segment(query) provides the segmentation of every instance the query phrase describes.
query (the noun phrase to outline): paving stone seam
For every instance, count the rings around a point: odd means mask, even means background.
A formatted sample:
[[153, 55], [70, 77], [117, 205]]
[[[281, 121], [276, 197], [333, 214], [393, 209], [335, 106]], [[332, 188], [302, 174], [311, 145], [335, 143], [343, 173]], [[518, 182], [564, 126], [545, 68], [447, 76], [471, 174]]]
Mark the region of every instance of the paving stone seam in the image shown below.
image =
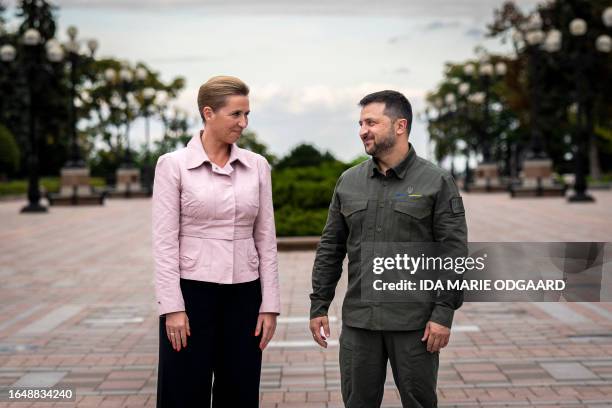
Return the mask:
[[[591, 380], [589, 381], [570, 381], [544, 382], [536, 383], [532, 382], [526, 383], [487, 383], [471, 384], [467, 383], [455, 384], [441, 384], [438, 388], [442, 390], [469, 389], [504, 388], [517, 389], [529, 387], [539, 387], [562, 388], [570, 386], [588, 387], [597, 386], [609, 386], [611, 381], [597, 380]], [[312, 388], [302, 387], [298, 387], [289, 385], [281, 387], [265, 389], [268, 391], [282, 391], [286, 392], [290, 391], [294, 391], [298, 389], [303, 390], [312, 390]], [[340, 385], [332, 385], [331, 381], [327, 381], [329, 385], [324, 388], [326, 390], [334, 390], [339, 389]], [[384, 388], [394, 389], [395, 385], [392, 383], [386, 383]]]
[[[495, 364], [506, 363], [504, 364], [515, 363], [518, 361], [528, 360], [530, 362], [582, 362], [587, 361], [608, 362], [612, 363], [612, 358], [607, 358], [603, 356], [586, 356], [582, 357], [572, 356], [564, 357], [566, 356], [552, 357], [525, 357], [508, 359], [510, 358], [462, 358], [453, 356], [452, 361], [443, 361], [446, 360], [450, 360], [441, 355], [440, 357], [441, 365], [463, 363], [491, 363]], [[323, 364], [327, 366], [333, 366], [339, 363], [332, 361], [325, 361]]]

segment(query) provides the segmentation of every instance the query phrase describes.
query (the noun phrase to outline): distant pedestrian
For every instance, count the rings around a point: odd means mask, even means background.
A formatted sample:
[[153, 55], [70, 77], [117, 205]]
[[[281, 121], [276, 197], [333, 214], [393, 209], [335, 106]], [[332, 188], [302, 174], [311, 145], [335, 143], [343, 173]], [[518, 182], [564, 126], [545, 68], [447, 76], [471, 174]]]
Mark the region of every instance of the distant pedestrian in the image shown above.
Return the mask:
[[235, 144], [248, 124], [249, 106], [249, 88], [239, 78], [218, 76], [210, 79], [199, 88], [197, 103], [205, 127], [190, 140], [185, 148], [162, 155], [157, 162], [153, 194], [152, 224], [156, 295], [160, 317], [159, 332], [160, 340], [157, 406], [165, 408], [211, 407], [220, 408], [245, 408], [258, 407], [262, 353], [273, 336], [280, 307], [276, 240], [272, 198], [270, 166], [264, 157], [240, 148]]

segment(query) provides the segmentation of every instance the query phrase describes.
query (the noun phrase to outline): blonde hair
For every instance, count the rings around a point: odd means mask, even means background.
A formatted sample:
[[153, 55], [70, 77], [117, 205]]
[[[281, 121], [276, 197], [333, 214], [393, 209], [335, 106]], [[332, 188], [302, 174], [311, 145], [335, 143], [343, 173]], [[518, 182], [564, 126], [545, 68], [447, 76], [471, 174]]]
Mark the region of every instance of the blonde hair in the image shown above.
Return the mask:
[[203, 121], [205, 122], [203, 111], [202, 111], [204, 107], [208, 106], [214, 111], [225, 106], [227, 96], [239, 95], [248, 96], [249, 92], [249, 88], [243, 81], [238, 78], [230, 76], [216, 76], [211, 78], [206, 82], [200, 86], [197, 99], [198, 109]]

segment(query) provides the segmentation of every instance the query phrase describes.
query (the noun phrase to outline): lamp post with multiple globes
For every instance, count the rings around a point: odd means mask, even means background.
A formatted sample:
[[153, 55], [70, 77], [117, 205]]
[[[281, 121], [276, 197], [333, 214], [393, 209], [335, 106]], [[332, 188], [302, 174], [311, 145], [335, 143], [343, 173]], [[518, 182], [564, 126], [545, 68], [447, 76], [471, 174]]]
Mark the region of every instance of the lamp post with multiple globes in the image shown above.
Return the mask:
[[7, 44], [0, 47], [0, 59], [3, 64], [21, 64], [25, 72], [27, 85], [27, 114], [28, 124], [27, 128], [28, 140], [27, 158], [28, 180], [28, 204], [21, 209], [21, 213], [42, 213], [47, 212], [47, 207], [41, 204], [39, 165], [39, 112], [43, 81], [42, 75], [47, 72], [43, 65], [47, 62], [56, 63], [61, 61], [63, 57], [63, 50], [56, 40], [50, 39], [46, 42], [36, 28], [28, 28], [23, 34], [20, 40], [23, 46], [21, 49], [23, 54], [18, 56], [17, 51], [13, 45]]

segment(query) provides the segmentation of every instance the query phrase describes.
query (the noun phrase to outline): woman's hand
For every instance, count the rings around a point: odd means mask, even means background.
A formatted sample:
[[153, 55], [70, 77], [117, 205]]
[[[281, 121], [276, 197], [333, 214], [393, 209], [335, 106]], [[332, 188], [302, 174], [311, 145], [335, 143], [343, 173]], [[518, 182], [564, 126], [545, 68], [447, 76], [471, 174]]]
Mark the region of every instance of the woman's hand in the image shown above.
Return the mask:
[[191, 335], [188, 318], [186, 312], [182, 311], [175, 312], [166, 314], [166, 328], [167, 336], [174, 350], [179, 351], [187, 346], [187, 336]]
[[276, 327], [277, 313], [260, 313], [258, 317], [255, 333], [256, 337], [262, 333], [261, 341], [259, 346], [262, 351], [266, 348], [269, 342], [272, 338], [274, 334]]

